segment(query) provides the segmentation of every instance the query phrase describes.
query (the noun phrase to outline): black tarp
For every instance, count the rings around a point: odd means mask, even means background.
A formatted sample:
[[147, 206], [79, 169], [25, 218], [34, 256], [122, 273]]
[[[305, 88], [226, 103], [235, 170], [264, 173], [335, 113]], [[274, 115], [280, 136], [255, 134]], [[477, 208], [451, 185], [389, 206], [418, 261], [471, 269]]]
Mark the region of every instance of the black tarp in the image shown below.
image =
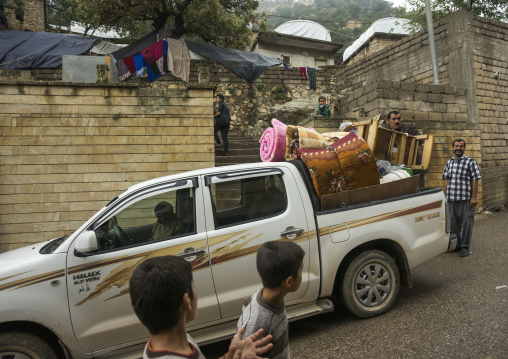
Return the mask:
[[190, 51], [191, 51], [205, 58], [217, 61], [218, 62], [240, 77], [251, 83], [257, 79], [268, 67], [282, 64], [282, 61], [278, 59], [269, 57], [256, 53], [218, 47], [213, 45], [200, 43], [191, 42], [187, 41], [186, 43]]
[[9, 30], [7, 31], [0, 31], [0, 68], [11, 70], [29, 68], [55, 68], [62, 65], [62, 55], [81, 55], [87, 53], [99, 39], [71, 34], [40, 32], [27, 32], [21, 31]]
[[139, 53], [143, 50], [153, 45], [157, 42], [157, 36], [158, 30], [155, 30], [150, 33], [142, 38], [123, 48], [111, 53], [111, 54], [117, 61], [127, 57], [135, 55]]

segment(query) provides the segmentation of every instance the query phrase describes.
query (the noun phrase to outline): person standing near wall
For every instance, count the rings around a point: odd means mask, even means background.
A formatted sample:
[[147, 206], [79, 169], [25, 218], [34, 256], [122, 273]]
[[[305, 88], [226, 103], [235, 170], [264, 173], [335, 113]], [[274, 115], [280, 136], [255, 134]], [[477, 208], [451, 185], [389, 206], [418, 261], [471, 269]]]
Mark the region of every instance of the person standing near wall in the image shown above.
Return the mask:
[[404, 133], [406, 133], [409, 135], [416, 136], [420, 135], [420, 133], [414, 124], [410, 123], [406, 123], [402, 124], [401, 121], [401, 116], [400, 112], [393, 110], [388, 113], [385, 122], [382, 124], [385, 128]]
[[442, 177], [445, 182], [445, 195], [449, 208], [451, 232], [457, 236], [457, 247], [454, 251], [460, 251], [460, 257], [468, 256], [474, 222], [475, 208], [477, 206], [478, 180], [481, 179], [481, 174], [478, 166], [475, 160], [464, 155], [466, 144], [464, 140], [460, 139], [455, 139], [452, 144], [453, 146], [454, 156], [446, 163]]
[[214, 137], [216, 142], [215, 147], [222, 146], [217, 132], [220, 131], [224, 146], [224, 156], [229, 155], [228, 148], [228, 142], [227, 135], [229, 131], [231, 118], [228, 106], [224, 102], [224, 97], [221, 93], [216, 96], [216, 101], [218, 106], [214, 114]]

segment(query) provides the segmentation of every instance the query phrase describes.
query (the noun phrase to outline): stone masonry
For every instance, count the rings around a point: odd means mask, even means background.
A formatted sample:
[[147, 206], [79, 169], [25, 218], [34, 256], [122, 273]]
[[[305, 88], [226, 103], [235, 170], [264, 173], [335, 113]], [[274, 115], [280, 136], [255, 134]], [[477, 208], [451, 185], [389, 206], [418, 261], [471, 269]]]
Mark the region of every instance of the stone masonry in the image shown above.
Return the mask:
[[83, 85], [49, 82], [5, 82], [0, 82], [0, 167], [0, 252], [49, 239], [74, 231], [86, 220], [109, 201], [128, 187], [141, 181], [185, 171], [214, 166], [213, 129], [210, 114], [213, 108], [211, 88], [190, 87], [186, 90], [170, 89], [139, 88], [135, 85]]
[[8, 30], [32, 31], [45, 31], [45, 22], [46, 18], [45, 9], [45, 0], [25, 0], [25, 9], [23, 17], [16, 16], [14, 10], [6, 8], [5, 11], [8, 24], [9, 28]]

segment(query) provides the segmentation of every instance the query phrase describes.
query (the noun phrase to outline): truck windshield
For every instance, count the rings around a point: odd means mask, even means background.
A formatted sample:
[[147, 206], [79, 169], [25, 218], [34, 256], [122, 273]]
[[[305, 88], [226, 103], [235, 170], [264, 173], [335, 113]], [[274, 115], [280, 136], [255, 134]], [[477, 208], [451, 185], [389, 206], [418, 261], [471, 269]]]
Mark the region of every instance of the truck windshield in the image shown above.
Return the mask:
[[50, 241], [40, 249], [39, 253], [42, 254], [50, 254], [54, 252], [63, 242], [71, 233], [70, 233], [63, 236]]

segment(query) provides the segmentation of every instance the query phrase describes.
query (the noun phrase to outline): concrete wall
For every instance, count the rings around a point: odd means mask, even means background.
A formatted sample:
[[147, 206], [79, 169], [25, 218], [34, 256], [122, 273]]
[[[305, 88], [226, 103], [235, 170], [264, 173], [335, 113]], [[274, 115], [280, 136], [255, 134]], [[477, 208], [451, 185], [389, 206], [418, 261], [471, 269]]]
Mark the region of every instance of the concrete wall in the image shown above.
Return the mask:
[[277, 58], [281, 58], [281, 55], [287, 56], [291, 56], [292, 61], [290, 66], [301, 67], [317, 67], [315, 60], [326, 61], [326, 65], [334, 65], [334, 61], [333, 57], [320, 51], [309, 49], [304, 49], [291, 46], [283, 46], [272, 44], [257, 44], [255, 48], [254, 52], [267, 56]]
[[117, 86], [79, 85], [51, 82], [4, 82], [0, 83], [0, 197], [0, 252], [59, 236], [74, 230], [109, 201], [128, 187], [141, 181], [179, 172], [214, 166], [212, 118], [212, 88], [190, 88], [186, 90], [145, 88], [127, 84]]

